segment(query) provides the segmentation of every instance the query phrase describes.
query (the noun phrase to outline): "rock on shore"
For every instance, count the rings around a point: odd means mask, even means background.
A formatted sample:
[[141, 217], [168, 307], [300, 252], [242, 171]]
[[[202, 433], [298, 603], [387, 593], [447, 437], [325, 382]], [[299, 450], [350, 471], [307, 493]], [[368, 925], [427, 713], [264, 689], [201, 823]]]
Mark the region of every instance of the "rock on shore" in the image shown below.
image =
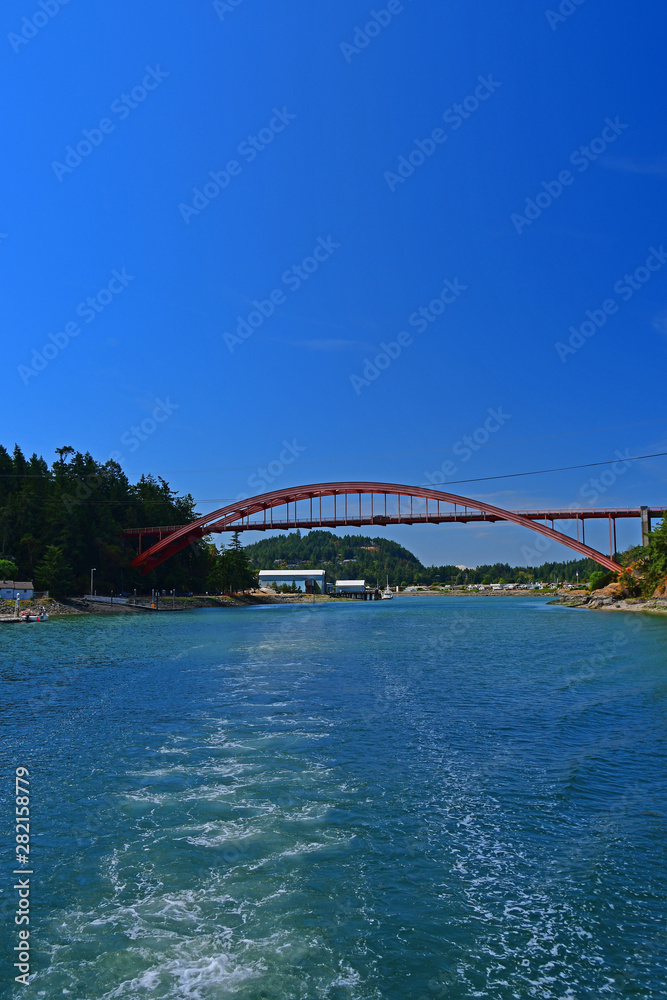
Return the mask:
[[562, 597], [549, 603], [572, 608], [583, 608], [594, 610], [645, 612], [667, 614], [667, 598], [625, 598], [600, 591], [585, 595], [577, 595]]

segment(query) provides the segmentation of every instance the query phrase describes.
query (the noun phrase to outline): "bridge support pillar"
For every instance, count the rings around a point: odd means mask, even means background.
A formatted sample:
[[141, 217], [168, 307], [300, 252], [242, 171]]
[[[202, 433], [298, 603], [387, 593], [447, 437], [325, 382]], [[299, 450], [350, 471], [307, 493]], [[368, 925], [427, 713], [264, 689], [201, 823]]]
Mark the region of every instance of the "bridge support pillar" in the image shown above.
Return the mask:
[[641, 542], [642, 546], [647, 547], [649, 544], [649, 535], [651, 528], [651, 520], [649, 514], [648, 507], [643, 505], [640, 509], [641, 515]]

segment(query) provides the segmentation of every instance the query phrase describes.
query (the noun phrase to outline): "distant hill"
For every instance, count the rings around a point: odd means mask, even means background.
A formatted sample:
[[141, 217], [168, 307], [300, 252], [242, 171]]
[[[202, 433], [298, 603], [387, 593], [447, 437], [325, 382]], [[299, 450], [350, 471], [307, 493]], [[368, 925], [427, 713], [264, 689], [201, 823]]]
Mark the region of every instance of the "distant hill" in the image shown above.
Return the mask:
[[314, 530], [303, 535], [298, 531], [264, 539], [246, 547], [245, 551], [252, 566], [257, 569], [287, 568], [291, 566], [325, 569], [328, 581], [344, 578], [364, 578], [370, 583], [377, 581], [384, 584], [388, 575], [391, 584], [426, 582], [424, 567], [412, 553], [398, 544], [383, 538], [373, 538], [362, 536], [338, 536], [328, 531]]
[[464, 570], [452, 565], [425, 567], [415, 555], [397, 543], [381, 537], [353, 536], [339, 536], [324, 530], [314, 530], [304, 534], [297, 531], [266, 538], [247, 546], [245, 550], [251, 565], [254, 569], [302, 568], [325, 569], [327, 580], [364, 578], [370, 585], [377, 581], [383, 586], [388, 576], [390, 586], [440, 583], [449, 584], [549, 581], [553, 579], [575, 581], [577, 571], [582, 582], [598, 567], [589, 559], [575, 560], [564, 563], [546, 563], [539, 567], [512, 567], [507, 564], [485, 565]]

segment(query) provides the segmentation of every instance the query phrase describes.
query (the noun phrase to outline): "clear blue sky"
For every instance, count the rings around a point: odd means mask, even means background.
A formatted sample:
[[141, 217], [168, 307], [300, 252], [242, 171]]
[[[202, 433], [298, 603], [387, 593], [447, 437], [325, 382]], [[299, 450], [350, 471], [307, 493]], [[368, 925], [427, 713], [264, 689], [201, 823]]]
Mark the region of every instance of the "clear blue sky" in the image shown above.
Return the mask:
[[[353, 478], [423, 484], [429, 478], [469, 479], [667, 450], [664, 398], [667, 327], [666, 185], [664, 3], [589, 0], [565, 4], [490, 0], [381, 0], [374, 6], [364, 0], [246, 0], [98, 5], [10, 0], [2, 11], [3, 173], [0, 255], [3, 279], [3, 443], [52, 458], [55, 447], [70, 444], [103, 460], [115, 452], [131, 476], [152, 471], [214, 510], [218, 499], [259, 492], [247, 480], [296, 441], [296, 455], [270, 486]], [[487, 528], [406, 528], [393, 534], [428, 563], [518, 562], [535, 537], [505, 524]], [[600, 469], [451, 488], [513, 508], [589, 502]], [[657, 458], [609, 475], [598, 505], [661, 503], [667, 500], [667, 460]], [[503, 418], [484, 444], [468, 456], [461, 442], [500, 408]], [[153, 432], [136, 440], [132, 426], [150, 426], [157, 399], [167, 404]], [[386, 368], [366, 368], [388, 343], [394, 354]], [[619, 528], [620, 544], [638, 541], [638, 524]], [[554, 545], [546, 556], [572, 555]]]

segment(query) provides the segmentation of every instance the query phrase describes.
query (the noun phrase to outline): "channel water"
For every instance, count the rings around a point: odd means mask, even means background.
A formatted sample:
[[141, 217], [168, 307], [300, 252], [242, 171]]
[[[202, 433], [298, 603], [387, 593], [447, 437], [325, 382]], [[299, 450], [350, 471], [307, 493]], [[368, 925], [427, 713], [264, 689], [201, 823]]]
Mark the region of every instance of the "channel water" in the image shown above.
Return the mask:
[[2, 829], [13, 846], [15, 768], [30, 772], [30, 986], [14, 983], [14, 854], [4, 854], [0, 995], [81, 1000], [219, 1000], [428, 1000], [667, 997], [667, 711], [667, 620], [644, 615], [567, 610], [533, 597], [404, 597], [389, 602], [312, 604], [138, 615], [73, 617], [1, 629]]

